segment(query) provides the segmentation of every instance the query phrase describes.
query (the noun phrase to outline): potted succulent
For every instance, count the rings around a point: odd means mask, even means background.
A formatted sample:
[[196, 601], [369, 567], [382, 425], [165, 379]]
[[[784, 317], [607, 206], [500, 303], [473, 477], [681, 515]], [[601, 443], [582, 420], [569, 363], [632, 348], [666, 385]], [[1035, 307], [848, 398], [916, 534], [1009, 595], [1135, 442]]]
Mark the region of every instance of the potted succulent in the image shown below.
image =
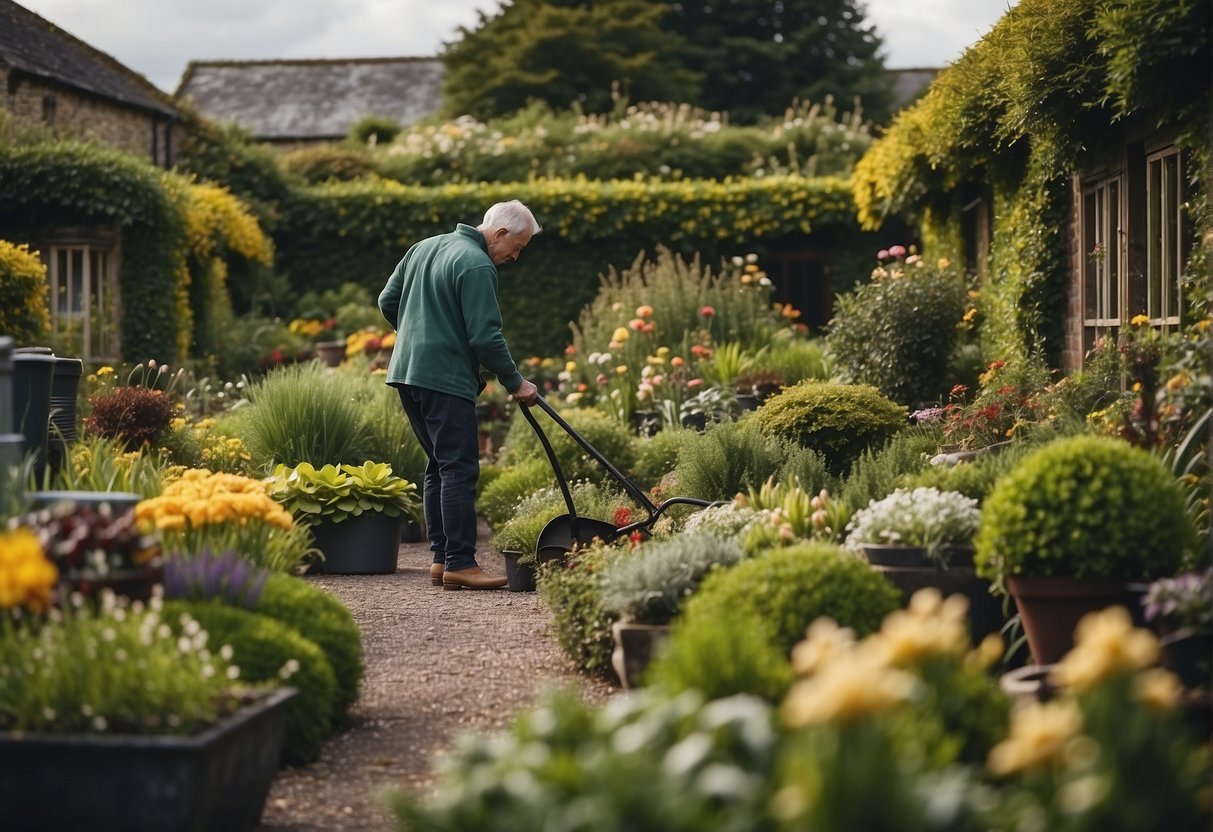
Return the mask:
[[615, 647], [612, 657], [612, 664], [625, 690], [636, 687], [648, 665], [669, 633], [670, 623], [679, 613], [682, 605], [711, 571], [740, 562], [745, 554], [736, 539], [724, 539], [706, 531], [679, 535], [666, 541], [649, 543], [633, 554], [613, 560], [603, 575], [603, 608], [616, 619], [611, 629]]
[[1084, 613], [1114, 605], [1139, 608], [1130, 584], [1174, 574], [1192, 535], [1183, 492], [1168, 470], [1155, 457], [1120, 440], [1080, 435], [1055, 441], [1027, 456], [999, 480], [983, 505], [981, 527], [975, 540], [977, 572], [1014, 597], [1033, 657], [1038, 664], [1056, 663], [1072, 645], [1073, 630]]
[[400, 526], [404, 519], [418, 520], [420, 508], [416, 493], [416, 485], [394, 474], [389, 464], [367, 461], [360, 466], [327, 464], [318, 469], [306, 461], [291, 469], [280, 463], [275, 470], [270, 489], [271, 496], [291, 512], [298, 521], [310, 525], [324, 562], [314, 567], [315, 571], [337, 574], [370, 574], [395, 572], [400, 541]]
[[284, 732], [284, 706], [294, 690], [254, 688], [241, 684], [239, 668], [231, 664], [231, 649], [211, 643], [196, 621], [163, 616], [158, 595], [147, 603], [127, 601], [103, 589], [96, 604], [77, 603], [79, 596], [50, 607], [58, 572], [33, 530], [21, 527], [0, 534], [0, 587], [0, 665], [8, 670], [0, 687], [0, 800], [7, 830], [76, 829], [119, 830], [252, 830], [256, 827], [279, 762]]
[[912, 489], [899, 489], [854, 514], [847, 526], [846, 547], [865, 555], [869, 563], [900, 589], [906, 602], [918, 590], [931, 587], [946, 595], [961, 594], [969, 599], [969, 629], [976, 642], [1001, 628], [1005, 621], [1001, 603], [991, 595], [989, 582], [977, 576], [974, 571], [972, 542], [979, 526], [981, 513], [976, 500], [954, 491], [940, 491], [932, 486]]
[[1162, 578], [1150, 584], [1143, 600], [1145, 620], [1160, 632], [1163, 664], [1176, 673], [1188, 688], [1209, 687], [1213, 662], [1213, 567], [1200, 572], [1188, 572], [1172, 578]]

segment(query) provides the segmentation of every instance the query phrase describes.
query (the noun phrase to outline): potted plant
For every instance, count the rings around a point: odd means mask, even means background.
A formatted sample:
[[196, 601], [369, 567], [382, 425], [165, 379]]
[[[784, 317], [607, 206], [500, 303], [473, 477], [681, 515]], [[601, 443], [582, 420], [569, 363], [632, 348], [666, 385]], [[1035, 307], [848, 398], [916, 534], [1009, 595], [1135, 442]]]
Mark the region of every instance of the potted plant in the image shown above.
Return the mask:
[[617, 618], [612, 627], [615, 648], [612, 658], [612, 664], [625, 690], [636, 687], [649, 663], [668, 634], [670, 622], [678, 615], [682, 605], [712, 570], [740, 562], [745, 554], [735, 539], [724, 539], [704, 530], [698, 533], [682, 534], [668, 540], [646, 544], [633, 554], [613, 560], [603, 575], [603, 608]]
[[336, 574], [394, 573], [400, 541], [400, 528], [403, 518], [419, 520], [419, 506], [415, 484], [393, 474], [390, 464], [367, 461], [360, 466], [327, 464], [318, 469], [306, 461], [291, 469], [279, 463], [274, 473], [269, 493], [300, 521], [310, 525], [318, 548], [325, 557], [315, 570]]
[[1150, 454], [1119, 440], [1080, 435], [1055, 441], [1024, 458], [999, 480], [983, 505], [981, 526], [976, 539], [976, 571], [1015, 599], [1033, 657], [1038, 664], [1055, 663], [1071, 647], [1073, 630], [1084, 613], [1114, 605], [1138, 608], [1129, 584], [1173, 574], [1192, 536], [1182, 490], [1166, 468]]
[[0, 533], [0, 584], [8, 590], [0, 598], [0, 665], [9, 670], [0, 683], [0, 796], [6, 829], [193, 830], [254, 830], [270, 786], [278, 767], [284, 731], [284, 706], [294, 690], [244, 687], [229, 648], [211, 644], [197, 622], [163, 617], [158, 596], [145, 605], [102, 592], [98, 604], [63, 603], [48, 615], [57, 570], [29, 528]]
[[729, 419], [732, 393], [724, 387], [710, 386], [684, 400], [680, 407], [680, 419], [683, 426], [697, 430], [704, 430], [708, 423], [725, 421]]
[[1172, 578], [1162, 578], [1150, 584], [1143, 600], [1145, 620], [1159, 630], [1163, 664], [1176, 673], [1187, 688], [1209, 688], [1213, 661], [1213, 568], [1199, 572], [1188, 572]]

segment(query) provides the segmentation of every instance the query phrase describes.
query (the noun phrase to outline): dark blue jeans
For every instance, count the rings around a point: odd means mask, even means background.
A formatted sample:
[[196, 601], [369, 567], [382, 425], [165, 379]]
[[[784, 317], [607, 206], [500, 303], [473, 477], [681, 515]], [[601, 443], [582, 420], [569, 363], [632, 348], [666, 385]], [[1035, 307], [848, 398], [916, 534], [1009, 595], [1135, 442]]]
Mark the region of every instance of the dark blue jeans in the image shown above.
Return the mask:
[[476, 566], [477, 517], [475, 508], [476, 486], [479, 470], [478, 422], [473, 401], [420, 387], [398, 384], [396, 388], [412, 428], [428, 458], [423, 485], [423, 500], [426, 528], [434, 563], [443, 563], [448, 571]]

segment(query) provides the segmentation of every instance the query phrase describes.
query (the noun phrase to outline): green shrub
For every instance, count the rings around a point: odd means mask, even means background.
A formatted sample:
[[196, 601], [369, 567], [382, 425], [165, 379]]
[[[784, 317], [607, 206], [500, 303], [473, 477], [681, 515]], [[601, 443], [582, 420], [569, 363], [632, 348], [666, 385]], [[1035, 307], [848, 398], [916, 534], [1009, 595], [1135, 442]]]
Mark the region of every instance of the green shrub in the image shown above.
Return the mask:
[[167, 429], [174, 414], [174, 403], [163, 391], [131, 386], [120, 386], [113, 389], [97, 393], [90, 397], [88, 403], [90, 414], [84, 420], [84, 426], [91, 433], [102, 438], [122, 441], [128, 450], [134, 450], [144, 445], [153, 443]]
[[968, 300], [965, 279], [954, 267], [927, 267], [920, 258], [912, 266], [892, 261], [875, 269], [871, 281], [839, 297], [826, 342], [837, 363], [835, 368], [845, 382], [870, 384], [895, 401], [916, 406], [937, 402], [947, 393], [949, 364]]
[[480, 499], [488, 485], [496, 481], [506, 469], [502, 466], [495, 463], [486, 461], [482, 458], [478, 473], [477, 484], [477, 498]]
[[863, 385], [847, 385], [818, 382], [802, 382], [767, 400], [755, 415], [763, 431], [821, 452], [831, 473], [843, 473], [865, 449], [874, 446], [879, 447], [907, 425], [907, 410], [884, 397], [874, 387]]
[[816, 451], [809, 448], [797, 447], [791, 451], [781, 469], [778, 477], [781, 482], [796, 482], [807, 494], [814, 495], [824, 489], [833, 490], [835, 478], [831, 474], [822, 455]]
[[651, 489], [659, 485], [665, 476], [676, 469], [680, 449], [685, 442], [692, 440], [693, 434], [687, 431], [669, 426], [650, 437], [638, 437], [633, 445], [635, 450], [632, 477], [636, 484], [643, 489]]
[[567, 561], [553, 561], [538, 567], [537, 590], [552, 615], [556, 638], [561, 647], [579, 668], [592, 675], [612, 677], [611, 656], [613, 649], [612, 625], [618, 617], [604, 609], [602, 601], [602, 572], [615, 559], [628, 556], [610, 547], [595, 547], [570, 555]]
[[644, 680], [647, 685], [675, 694], [691, 690], [699, 691], [707, 700], [748, 693], [774, 703], [781, 700], [792, 682], [793, 674], [789, 659], [779, 648], [767, 624], [750, 611], [730, 616], [691, 620], [685, 617], [673, 622], [670, 636], [656, 658], [647, 669]]
[[342, 371], [365, 387], [359, 399], [360, 420], [366, 435], [365, 456], [371, 460], [389, 463], [395, 474], [421, 487], [428, 460], [402, 408], [396, 389], [383, 383], [382, 377], [365, 372]]
[[826, 380], [831, 376], [832, 367], [822, 341], [816, 338], [809, 339], [794, 337], [792, 331], [788, 329], [786, 337], [781, 330], [772, 341], [766, 352], [756, 360], [753, 372], [763, 369], [776, 373], [783, 378], [783, 385], [793, 385], [806, 380]]
[[356, 400], [358, 382], [351, 382], [345, 373], [331, 373], [316, 361], [288, 366], [271, 372], [248, 390], [249, 405], [238, 426], [244, 431], [244, 441], [256, 465], [269, 468], [276, 462], [292, 468], [305, 461], [318, 467], [327, 464], [359, 464], [364, 461], [367, 438], [359, 405]]
[[[600, 410], [585, 408], [574, 408], [561, 412], [562, 418], [620, 471], [627, 471], [632, 467], [634, 460], [631, 434], [618, 423]], [[573, 438], [544, 414], [537, 414], [535, 418], [548, 437], [567, 480], [588, 479], [595, 483], [610, 477], [605, 468], [586, 453]], [[500, 464], [517, 465], [535, 459], [548, 459], [538, 437], [518, 408], [514, 416], [499, 458]]]
[[911, 489], [919, 487], [935, 487], [942, 491], [955, 491], [983, 502], [999, 480], [1013, 468], [1026, 456], [1039, 448], [1038, 444], [1026, 442], [1015, 442], [1001, 447], [997, 452], [982, 454], [973, 459], [950, 466], [945, 464], [927, 465], [915, 473], [907, 473], [901, 476], [900, 487]]
[[977, 536], [975, 562], [979, 575], [998, 582], [1013, 575], [1098, 577], [1138, 582], [1174, 574], [1192, 537], [1182, 489], [1164, 466], [1148, 453], [1119, 440], [1082, 436], [1057, 440], [1030, 454], [1001, 479], [984, 503], [982, 524]]
[[854, 511], [865, 507], [873, 500], [878, 500], [891, 493], [902, 483], [903, 478], [917, 473], [929, 467], [929, 458], [938, 452], [940, 429], [932, 426], [915, 426], [894, 436], [882, 446], [867, 449], [856, 459], [843, 483], [839, 497]]
[[777, 648], [786, 654], [802, 639], [809, 624], [818, 617], [828, 616], [843, 626], [852, 628], [860, 638], [878, 629], [885, 615], [900, 607], [901, 596], [898, 590], [860, 558], [832, 544], [811, 543], [771, 551], [710, 576], [685, 606], [683, 616], [688, 629], [716, 618], [730, 620], [740, 616], [749, 616], [765, 622]]
[[677, 616], [683, 603], [697, 588], [702, 580], [714, 569], [731, 566], [743, 558], [742, 548], [735, 540], [726, 540], [706, 532], [696, 534], [681, 534], [667, 540], [647, 543], [630, 557], [617, 559], [609, 564], [603, 574], [603, 606], [609, 612], [626, 620], [639, 623], [660, 624], [668, 623]]
[[165, 619], [173, 620], [183, 611], [196, 619], [209, 636], [208, 644], [213, 651], [230, 644], [233, 652], [232, 662], [240, 669], [240, 678], [248, 683], [270, 682], [298, 688], [298, 695], [288, 703], [285, 715], [286, 724], [282, 758], [285, 765], [303, 765], [317, 760], [330, 730], [335, 692], [335, 682], [333, 670], [320, 647], [293, 628], [270, 617], [217, 603], [171, 601], [164, 604]]
[[775, 729], [775, 709], [748, 696], [710, 703], [694, 692], [671, 698], [655, 691], [637, 691], [604, 707], [591, 706], [570, 691], [547, 695], [537, 708], [520, 716], [504, 735], [469, 738], [454, 749], [432, 797], [398, 790], [391, 798], [396, 816], [413, 832], [449, 830], [578, 830], [582, 832], [618, 832], [623, 829], [716, 832], [774, 828], [770, 813], [783, 735]]
[[493, 529], [498, 529], [517, 516], [520, 503], [534, 492], [553, 486], [555, 476], [550, 464], [545, 458], [527, 460], [516, 466], [498, 467], [498, 472], [484, 489], [477, 501], [479, 512], [484, 515]]
[[49, 331], [50, 321], [47, 303], [48, 287], [45, 267], [35, 252], [30, 252], [26, 244], [16, 245], [0, 239], [0, 332], [13, 338], [18, 347], [37, 342]]
[[[522, 563], [533, 562], [539, 536], [550, 520], [569, 513], [563, 496], [556, 486], [548, 486], [532, 493], [517, 504], [509, 517], [493, 531], [492, 544], [497, 551], [513, 550], [523, 553]], [[616, 491], [583, 481], [570, 485], [570, 492], [578, 516], [612, 522], [620, 509], [630, 511], [625, 505], [623, 497]]]
[[372, 142], [377, 145], [390, 143], [400, 132], [403, 127], [394, 119], [383, 116], [368, 115], [358, 120], [350, 129], [347, 137], [349, 141], [361, 145], [366, 145]]
[[271, 617], [293, 628], [322, 649], [334, 673], [335, 685], [332, 717], [335, 724], [341, 724], [357, 698], [363, 674], [362, 651], [359, 629], [347, 607], [335, 596], [295, 576], [279, 573], [269, 575], [254, 608], [255, 612]]
[[759, 486], [780, 469], [789, 452], [787, 444], [776, 437], [763, 432], [755, 418], [750, 417], [737, 422], [727, 422], [714, 425], [704, 432], [687, 439], [680, 448], [674, 479], [674, 490], [677, 495], [710, 500], [726, 500]]
[[298, 177], [308, 184], [317, 184], [329, 181], [351, 181], [368, 176], [376, 172], [376, 166], [373, 159], [365, 150], [332, 145], [322, 145], [291, 150], [282, 154], [279, 162], [286, 174]]

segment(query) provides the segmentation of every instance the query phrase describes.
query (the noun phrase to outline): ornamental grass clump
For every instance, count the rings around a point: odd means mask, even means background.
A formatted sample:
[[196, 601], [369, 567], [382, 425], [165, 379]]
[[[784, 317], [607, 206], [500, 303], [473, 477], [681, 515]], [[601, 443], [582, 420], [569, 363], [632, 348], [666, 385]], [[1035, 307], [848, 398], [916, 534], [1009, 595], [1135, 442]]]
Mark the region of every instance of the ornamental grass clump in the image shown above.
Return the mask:
[[758, 487], [781, 468], [790, 453], [787, 444], [775, 436], [763, 432], [754, 417], [737, 422], [727, 422], [714, 425], [704, 432], [693, 436], [680, 446], [672, 490], [679, 495], [715, 501], [732, 499], [736, 494]]
[[976, 533], [981, 519], [981, 513], [976, 501], [956, 492], [942, 492], [934, 488], [924, 487], [911, 490], [899, 489], [879, 501], [874, 500], [865, 508], [855, 513], [847, 527], [846, 546], [859, 552], [865, 544], [889, 544], [925, 548], [932, 559], [940, 559], [943, 547], [968, 547]]
[[651, 542], [629, 557], [619, 559], [609, 564], [603, 574], [603, 607], [623, 620], [648, 624], [666, 624], [678, 615], [685, 600], [693, 594], [703, 579], [715, 569], [726, 568], [742, 561], [744, 554], [739, 544], [708, 533], [690, 534], [684, 533], [664, 541]]
[[258, 565], [278, 571], [291, 571], [301, 566], [308, 557], [310, 546], [307, 530], [295, 524], [287, 511], [270, 497], [268, 484], [246, 477], [191, 468], [166, 487], [160, 496], [139, 502], [133, 515], [143, 530], [159, 532], [166, 552], [172, 555], [196, 556], [203, 551], [234, 551]]
[[1164, 466], [1147, 452], [1119, 440], [1084, 436], [1058, 440], [1035, 451], [1002, 478], [984, 503], [981, 527], [977, 535], [975, 562], [979, 576], [1001, 583], [1007, 576], [1101, 578], [1136, 582], [1174, 574], [1193, 538], [1181, 488]]

